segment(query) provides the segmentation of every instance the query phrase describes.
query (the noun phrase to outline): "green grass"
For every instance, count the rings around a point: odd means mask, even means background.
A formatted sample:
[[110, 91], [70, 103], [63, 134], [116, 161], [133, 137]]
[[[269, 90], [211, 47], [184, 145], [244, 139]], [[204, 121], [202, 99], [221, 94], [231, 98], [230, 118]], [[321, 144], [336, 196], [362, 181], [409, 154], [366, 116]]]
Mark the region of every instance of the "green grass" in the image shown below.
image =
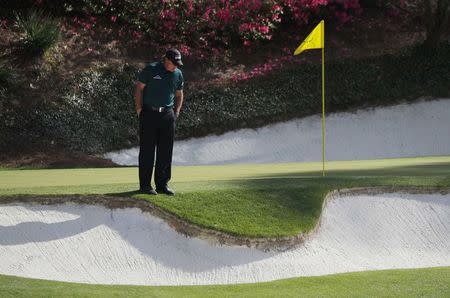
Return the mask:
[[45, 14], [41, 11], [30, 11], [27, 16], [20, 15], [16, 15], [16, 25], [23, 35], [22, 39], [20, 41], [20, 45], [24, 53], [23, 54], [27, 56], [33, 56], [42, 55], [57, 44], [61, 38], [60, 25], [58, 21], [53, 19], [48, 15]]
[[[294, 163], [263, 165], [248, 165], [175, 167], [172, 186], [179, 192], [176, 197], [140, 195], [136, 193], [137, 183], [137, 168], [33, 170], [29, 169], [14, 170], [0, 169], [0, 197], [30, 195], [99, 194], [107, 194], [115, 196], [127, 196], [147, 200], [193, 223], [237, 235], [254, 236], [271, 236], [292, 235], [310, 230], [317, 224], [324, 196], [333, 189], [369, 186], [421, 186], [450, 187], [450, 156], [442, 157], [391, 159], [384, 160], [328, 162], [327, 178], [321, 177], [321, 163]], [[140, 296], [227, 297], [244, 296], [248, 297], [335, 296], [450, 296], [450, 267], [440, 268], [363, 272], [316, 277], [298, 278], [255, 284], [216, 286], [151, 287], [90, 285], [37, 280], [0, 275], [0, 297], [17, 297], [34, 296], [38, 297], [65, 296], [81, 297]]]
[[351, 187], [374, 186], [431, 186], [450, 187], [450, 157], [431, 157], [425, 158], [390, 159], [384, 160], [328, 162], [328, 177], [321, 178], [321, 163], [294, 163], [263, 165], [243, 165], [174, 167], [173, 187], [179, 192], [176, 197], [142, 195], [135, 192], [137, 185], [137, 168], [30, 170], [8, 170], [0, 171], [0, 194], [5, 196], [24, 195], [105, 194], [115, 196], [127, 196], [147, 200], [175, 214], [189, 222], [235, 235], [253, 237], [290, 236], [309, 231], [314, 228], [320, 216], [324, 197], [331, 190]]
[[[16, 189], [19, 193], [20, 189], [41, 187], [60, 186], [77, 186], [98, 185], [133, 184], [137, 187], [137, 167], [118, 167], [116, 168], [104, 168], [52, 169], [38, 169], [26, 168], [20, 169], [0, 168], [0, 195], [6, 189]], [[172, 182], [176, 183], [224, 180], [234, 180], [266, 178], [297, 177], [319, 177], [322, 172], [322, 162], [309, 162], [307, 163], [252, 164], [213, 166], [192, 166], [174, 167]], [[425, 176], [450, 175], [450, 156], [437, 156], [435, 157], [425, 157], [373, 160], [337, 161], [326, 162], [327, 177], [359, 176]]]
[[296, 278], [264, 283], [214, 286], [180, 286], [176, 287], [122, 286], [90, 285], [39, 280], [0, 275], [0, 293], [2, 297], [113, 297], [121, 296], [126, 297], [319, 297], [365, 297], [369, 296], [410, 297], [450, 297], [450, 267], [422, 269], [374, 271], [340, 274], [325, 276]]

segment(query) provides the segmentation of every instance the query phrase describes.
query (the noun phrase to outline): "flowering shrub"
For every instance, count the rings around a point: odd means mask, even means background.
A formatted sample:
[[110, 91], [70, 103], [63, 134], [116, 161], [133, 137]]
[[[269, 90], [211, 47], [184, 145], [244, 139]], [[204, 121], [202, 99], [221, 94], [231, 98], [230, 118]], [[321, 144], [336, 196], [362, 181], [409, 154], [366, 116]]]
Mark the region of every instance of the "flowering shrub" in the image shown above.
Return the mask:
[[[74, 15], [73, 23], [86, 30], [91, 30], [98, 22], [97, 18], [101, 18], [112, 25], [120, 24], [121, 30], [120, 34], [128, 36], [137, 42], [143, 37], [156, 43], [170, 44], [179, 46], [185, 45], [183, 51], [185, 55], [189, 55], [192, 49], [206, 49], [215, 51], [241, 45], [250, 46], [256, 41], [271, 40], [275, 31], [280, 24], [302, 25], [309, 22], [313, 17], [326, 14], [334, 16], [342, 23], [349, 21], [351, 17], [361, 11], [360, 0], [184, 0], [144, 0], [140, 1], [128, 0], [64, 0], [58, 3], [58, 9], [64, 8], [65, 12]], [[47, 0], [34, 1], [36, 6], [45, 7], [53, 10], [57, 9], [53, 1]]]
[[294, 57], [290, 53], [290, 49], [287, 50], [289, 54], [282, 56], [278, 58], [270, 59], [263, 64], [259, 64], [253, 67], [249, 72], [245, 72], [239, 73], [235, 75], [231, 78], [231, 81], [236, 82], [244, 81], [255, 77], [262, 76], [266, 75], [275, 70], [277, 70], [287, 63], [293, 63]]

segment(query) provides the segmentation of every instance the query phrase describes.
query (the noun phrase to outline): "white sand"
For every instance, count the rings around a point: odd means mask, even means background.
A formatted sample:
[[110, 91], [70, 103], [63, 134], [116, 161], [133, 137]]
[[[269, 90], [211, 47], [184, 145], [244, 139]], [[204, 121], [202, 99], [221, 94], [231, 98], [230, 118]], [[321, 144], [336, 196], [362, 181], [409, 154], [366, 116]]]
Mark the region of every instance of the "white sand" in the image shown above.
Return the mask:
[[320, 228], [303, 246], [284, 252], [265, 252], [245, 247], [223, 247], [213, 246], [202, 240], [185, 237], [175, 232], [163, 221], [137, 209], [108, 210], [103, 207], [70, 204], [50, 206], [23, 204], [0, 205], [0, 273], [27, 277], [87, 283], [161, 285], [220, 284], [267, 281], [298, 276], [311, 276], [353, 271], [440, 266], [450, 266], [450, 195], [415, 195], [398, 193], [379, 196], [350, 196], [333, 199], [325, 208]]
[[[359, 110], [354, 113], [335, 113], [327, 116], [326, 123], [326, 160], [350, 160], [445, 155], [450, 155], [450, 99], [442, 99], [428, 102], [422, 102], [365, 110]], [[317, 161], [321, 160], [321, 117], [317, 115], [268, 126], [256, 130], [244, 129], [217, 136], [213, 136], [176, 142], [174, 148], [173, 164], [178, 165], [204, 165], [238, 163], [267, 163]], [[138, 148], [106, 153], [105, 157], [120, 165], [137, 165]]]

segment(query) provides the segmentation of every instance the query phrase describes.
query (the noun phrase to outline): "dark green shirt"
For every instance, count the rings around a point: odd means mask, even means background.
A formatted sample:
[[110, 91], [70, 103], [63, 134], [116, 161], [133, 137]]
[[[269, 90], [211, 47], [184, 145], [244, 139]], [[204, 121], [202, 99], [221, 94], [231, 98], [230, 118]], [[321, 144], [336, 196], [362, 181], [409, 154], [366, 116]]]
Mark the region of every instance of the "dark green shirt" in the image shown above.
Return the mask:
[[146, 66], [138, 75], [138, 80], [146, 85], [143, 92], [143, 104], [155, 107], [173, 107], [174, 104], [175, 94], [177, 90], [182, 90], [184, 85], [184, 79], [181, 70], [177, 68], [173, 73], [166, 70], [162, 62], [155, 62]]

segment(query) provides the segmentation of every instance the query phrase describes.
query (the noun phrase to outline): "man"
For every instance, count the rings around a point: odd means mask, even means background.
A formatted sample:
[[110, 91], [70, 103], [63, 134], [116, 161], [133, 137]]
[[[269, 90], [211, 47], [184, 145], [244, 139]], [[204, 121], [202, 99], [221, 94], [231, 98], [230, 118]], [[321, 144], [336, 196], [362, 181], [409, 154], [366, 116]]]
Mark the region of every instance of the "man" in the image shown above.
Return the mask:
[[[168, 195], [175, 195], [174, 191], [168, 187], [168, 183], [171, 178], [171, 168], [175, 126], [176, 120], [180, 113], [183, 102], [183, 91], [184, 81], [182, 73], [178, 66], [183, 65], [180, 52], [175, 49], [169, 49], [165, 54], [160, 62], [155, 62], [146, 66], [138, 76], [138, 80], [135, 90], [135, 106], [139, 119], [140, 150], [139, 155], [139, 173], [140, 191], [147, 194], [155, 195], [161, 193]], [[156, 191], [151, 187], [151, 181], [156, 149], [155, 181]]]

